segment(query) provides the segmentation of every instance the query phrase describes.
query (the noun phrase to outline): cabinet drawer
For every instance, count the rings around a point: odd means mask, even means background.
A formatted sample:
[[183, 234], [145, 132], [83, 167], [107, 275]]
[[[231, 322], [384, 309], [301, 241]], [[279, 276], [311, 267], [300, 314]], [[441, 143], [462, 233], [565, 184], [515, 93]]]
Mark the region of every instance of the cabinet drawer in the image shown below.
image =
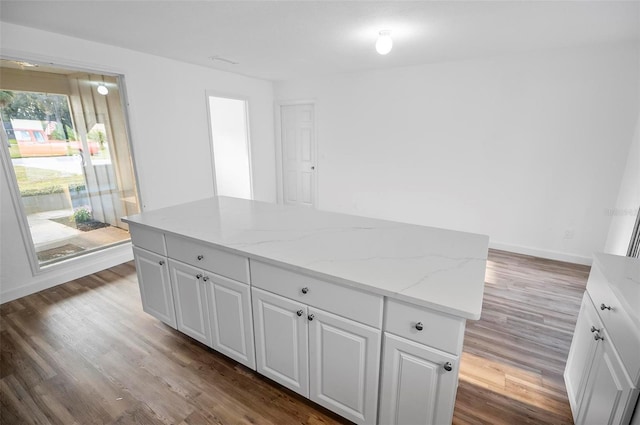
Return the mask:
[[414, 305], [387, 298], [384, 331], [457, 355], [461, 355], [466, 320], [430, 310], [424, 307]]
[[129, 229], [133, 245], [156, 253], [165, 256], [167, 255], [164, 233], [159, 231], [129, 223]]
[[248, 258], [234, 254], [218, 249], [206, 244], [197, 242], [192, 240], [171, 235], [166, 235], [166, 244], [169, 257], [208, 271], [245, 283], [249, 284], [249, 273]]
[[382, 315], [383, 297], [348, 287], [331, 283], [299, 273], [251, 260], [251, 271], [252, 285], [288, 298], [337, 314], [380, 329], [382, 322]]
[[609, 284], [607, 279], [599, 268], [598, 264], [594, 262], [587, 284], [587, 291], [606, 330], [627, 371], [632, 379], [637, 385], [640, 381], [640, 339], [640, 331], [633, 324], [632, 320], [623, 309], [615, 294], [613, 292]]

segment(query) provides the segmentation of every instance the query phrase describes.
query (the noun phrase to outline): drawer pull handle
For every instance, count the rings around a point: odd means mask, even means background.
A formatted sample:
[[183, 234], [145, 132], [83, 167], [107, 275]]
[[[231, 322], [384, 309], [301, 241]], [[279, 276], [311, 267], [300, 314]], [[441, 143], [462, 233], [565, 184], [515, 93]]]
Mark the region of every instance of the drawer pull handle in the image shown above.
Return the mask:
[[446, 362], [443, 366], [443, 368], [446, 370], [444, 371], [450, 372], [452, 369], [452, 364], [450, 362]]
[[599, 329], [594, 326], [592, 326], [590, 330], [592, 333], [594, 332], [598, 332], [602, 329]]
[[202, 255], [198, 255], [197, 258], [198, 261], [203, 260], [204, 256]]
[[207, 282], [210, 278], [208, 276], [204, 276], [203, 279], [204, 282]]
[[598, 334], [597, 332], [594, 336], [594, 340], [598, 341], [599, 340], [604, 340], [604, 337], [600, 336], [599, 332]]
[[309, 314], [311, 315], [308, 315], [308, 320], [311, 321], [314, 319], [314, 315], [313, 314]]
[[415, 324], [415, 328], [419, 331], [422, 331], [424, 327], [423, 328], [423, 324], [422, 322], [418, 322]]
[[301, 317], [303, 314], [304, 313], [303, 310], [299, 310], [296, 312], [297, 316]]
[[603, 302], [600, 306], [600, 309], [604, 311], [605, 309], [610, 310], [611, 310], [611, 307], [610, 306], [606, 306]]
[[303, 287], [305, 288], [302, 288], [301, 292], [304, 294], [306, 294], [310, 291], [309, 290], [307, 287]]
[[165, 261], [164, 260], [160, 260], [159, 263], [159, 265], [163, 266], [165, 263]]
[[195, 276], [198, 280], [200, 279], [204, 276], [203, 275], [199, 273]]

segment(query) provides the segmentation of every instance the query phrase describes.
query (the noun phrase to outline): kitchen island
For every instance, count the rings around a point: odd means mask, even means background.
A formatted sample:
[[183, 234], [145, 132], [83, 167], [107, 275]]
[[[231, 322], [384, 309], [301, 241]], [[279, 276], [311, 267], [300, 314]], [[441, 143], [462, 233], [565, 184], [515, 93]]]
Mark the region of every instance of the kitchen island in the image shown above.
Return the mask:
[[144, 310], [182, 332], [356, 423], [451, 423], [466, 319], [477, 320], [481, 314], [488, 236], [233, 198], [217, 197], [143, 213], [125, 218], [130, 227]]

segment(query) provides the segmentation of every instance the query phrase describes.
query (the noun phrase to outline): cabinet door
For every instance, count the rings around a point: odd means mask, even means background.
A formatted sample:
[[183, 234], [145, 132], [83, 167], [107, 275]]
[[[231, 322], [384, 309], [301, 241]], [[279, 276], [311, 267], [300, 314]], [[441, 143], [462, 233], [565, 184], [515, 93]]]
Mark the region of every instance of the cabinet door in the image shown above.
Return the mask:
[[308, 398], [309, 391], [308, 384], [308, 340], [307, 307], [302, 304], [270, 293], [256, 288], [252, 288], [252, 301], [253, 305], [257, 371], [263, 375]]
[[587, 377], [594, 357], [597, 344], [594, 338], [595, 332], [592, 332], [592, 327], [598, 330], [603, 329], [592, 302], [585, 291], [579, 313], [565, 369], [564, 375], [567, 392], [574, 419], [577, 418], [580, 402], [583, 396]]
[[384, 355], [383, 359], [379, 424], [409, 424], [418, 425], [451, 423], [452, 419], [457, 387], [458, 369], [458, 357], [440, 351], [421, 344], [385, 333], [384, 338]]
[[603, 332], [603, 339], [598, 341], [593, 363], [588, 376], [576, 423], [580, 425], [602, 425], [625, 424], [629, 422], [633, 408], [628, 407], [635, 404], [638, 390], [634, 388], [633, 384], [624, 369], [609, 339], [608, 333]]
[[133, 248], [143, 310], [147, 313], [153, 316], [176, 329], [176, 319], [174, 307], [172, 289], [170, 281], [167, 259], [165, 257], [137, 247]]
[[348, 419], [356, 423], [376, 424], [381, 330], [320, 310], [310, 307], [308, 316], [309, 330], [310, 382], [310, 399]]
[[199, 269], [170, 259], [170, 269], [177, 323], [177, 329], [206, 345], [211, 345], [210, 321], [208, 315], [208, 309], [206, 298], [204, 283], [202, 279], [204, 273]]
[[250, 287], [242, 283], [216, 275], [208, 274], [204, 278], [206, 288], [211, 324], [212, 348], [255, 370], [255, 355], [253, 333], [253, 326], [251, 306]]

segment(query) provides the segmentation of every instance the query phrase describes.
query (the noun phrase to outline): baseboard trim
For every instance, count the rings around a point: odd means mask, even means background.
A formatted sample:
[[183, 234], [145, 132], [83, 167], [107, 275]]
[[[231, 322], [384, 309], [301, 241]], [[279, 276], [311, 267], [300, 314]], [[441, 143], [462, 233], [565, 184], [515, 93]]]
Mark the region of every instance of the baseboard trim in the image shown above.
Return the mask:
[[548, 259], [584, 265], [592, 265], [592, 258], [560, 252], [533, 248], [498, 242], [490, 241], [489, 247], [493, 249], [506, 251]]
[[56, 286], [78, 278], [83, 277], [132, 260], [133, 258], [131, 243], [125, 243], [80, 257], [74, 258], [67, 261], [63, 264], [59, 264], [54, 268], [49, 271], [45, 271], [34, 276], [31, 283], [20, 287], [0, 292], [0, 304], [2, 304]]

